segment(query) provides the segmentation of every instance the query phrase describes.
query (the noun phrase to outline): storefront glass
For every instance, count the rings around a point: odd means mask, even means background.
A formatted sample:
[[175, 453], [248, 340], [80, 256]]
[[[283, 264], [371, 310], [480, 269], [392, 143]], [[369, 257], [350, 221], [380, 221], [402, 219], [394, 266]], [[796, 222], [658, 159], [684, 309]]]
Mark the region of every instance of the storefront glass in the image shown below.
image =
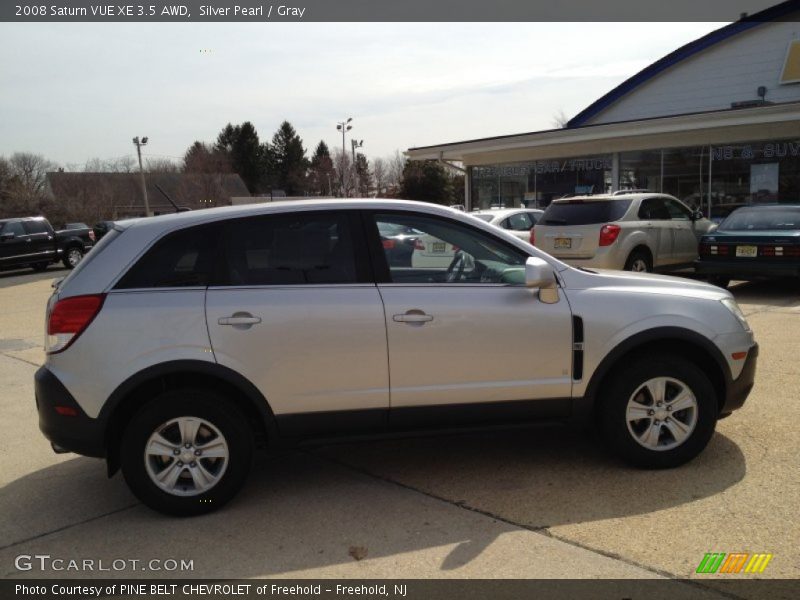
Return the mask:
[[477, 209], [485, 209], [493, 207], [509, 208], [523, 206], [538, 208], [546, 207], [552, 199], [568, 195], [594, 193], [604, 193], [611, 190], [612, 155], [546, 160], [507, 165], [477, 166], [472, 168], [472, 208]]

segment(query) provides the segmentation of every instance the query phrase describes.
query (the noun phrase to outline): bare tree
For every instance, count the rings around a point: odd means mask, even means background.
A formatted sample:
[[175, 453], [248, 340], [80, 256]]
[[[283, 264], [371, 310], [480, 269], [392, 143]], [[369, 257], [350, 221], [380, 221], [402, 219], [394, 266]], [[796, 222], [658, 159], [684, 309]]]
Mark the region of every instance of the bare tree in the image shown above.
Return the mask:
[[337, 149], [334, 150], [333, 159], [336, 181], [340, 190], [339, 196], [349, 197], [355, 194], [357, 182], [356, 172], [349, 153]]
[[554, 128], [559, 129], [566, 128], [568, 123], [569, 119], [561, 108], [552, 116], [551, 123]]
[[383, 197], [388, 175], [387, 170], [388, 172], [386, 161], [381, 158], [375, 158], [372, 163], [372, 172], [375, 184], [376, 192], [376, 197]]
[[137, 163], [132, 156], [127, 155], [120, 157], [107, 159], [93, 158], [86, 161], [83, 170], [85, 172], [93, 172], [98, 173], [102, 172], [115, 173], [132, 173]]
[[178, 173], [181, 169], [180, 165], [173, 161], [167, 158], [148, 158], [145, 162], [145, 171], [151, 173]]

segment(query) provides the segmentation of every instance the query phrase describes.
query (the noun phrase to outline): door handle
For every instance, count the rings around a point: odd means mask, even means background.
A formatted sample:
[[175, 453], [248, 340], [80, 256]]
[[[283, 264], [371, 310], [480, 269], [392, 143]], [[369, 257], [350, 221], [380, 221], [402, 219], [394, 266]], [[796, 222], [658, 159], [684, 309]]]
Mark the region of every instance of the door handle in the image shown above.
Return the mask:
[[248, 328], [255, 324], [259, 324], [262, 320], [260, 317], [254, 316], [249, 313], [243, 312], [238, 312], [228, 317], [222, 317], [218, 319], [218, 325], [224, 325], [244, 328]]
[[393, 315], [393, 321], [402, 323], [417, 324], [421, 324], [432, 321], [435, 318], [420, 311], [409, 311], [406, 313]]

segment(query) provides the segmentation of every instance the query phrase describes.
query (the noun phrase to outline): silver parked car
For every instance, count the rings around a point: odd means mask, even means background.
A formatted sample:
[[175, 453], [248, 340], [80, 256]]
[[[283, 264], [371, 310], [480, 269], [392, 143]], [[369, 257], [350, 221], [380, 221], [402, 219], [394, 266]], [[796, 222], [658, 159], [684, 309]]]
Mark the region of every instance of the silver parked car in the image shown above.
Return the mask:
[[[135, 496], [165, 514], [190, 515], [214, 510], [229, 500], [244, 483], [254, 448], [315, 438], [369, 433], [514, 424], [543, 419], [597, 424], [611, 448], [632, 464], [653, 468], [675, 467], [693, 458], [708, 444], [718, 419], [742, 406], [753, 384], [758, 349], [747, 323], [730, 293], [708, 284], [635, 273], [593, 273], [575, 269], [502, 230], [456, 211], [430, 204], [392, 200], [290, 201], [222, 208], [119, 222], [55, 290], [47, 305], [47, 360], [34, 377], [40, 427], [56, 449], [105, 458], [111, 475], [120, 468]], [[386, 230], [420, 231], [457, 249], [448, 265], [420, 268], [387, 260]]]
[[532, 227], [538, 222], [544, 212], [543, 210], [522, 208], [515, 208], [511, 209], [494, 209], [474, 211], [469, 214], [508, 231], [517, 237], [525, 241], [529, 241], [530, 232]]
[[538, 247], [558, 258], [576, 266], [637, 271], [669, 270], [690, 267], [697, 258], [700, 237], [715, 227], [713, 223], [672, 196], [647, 192], [628, 193], [620, 192], [610, 195], [574, 197], [553, 200], [532, 232], [531, 241]]

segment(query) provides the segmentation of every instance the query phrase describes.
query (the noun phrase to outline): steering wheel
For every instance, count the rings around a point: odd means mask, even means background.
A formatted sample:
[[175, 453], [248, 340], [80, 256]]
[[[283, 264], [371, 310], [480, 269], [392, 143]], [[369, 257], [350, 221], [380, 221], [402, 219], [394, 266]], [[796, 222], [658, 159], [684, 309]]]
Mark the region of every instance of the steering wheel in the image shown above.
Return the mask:
[[460, 250], [456, 252], [452, 261], [448, 267], [445, 276], [445, 281], [449, 283], [456, 282], [460, 280], [464, 272], [466, 264], [466, 260], [465, 253]]

